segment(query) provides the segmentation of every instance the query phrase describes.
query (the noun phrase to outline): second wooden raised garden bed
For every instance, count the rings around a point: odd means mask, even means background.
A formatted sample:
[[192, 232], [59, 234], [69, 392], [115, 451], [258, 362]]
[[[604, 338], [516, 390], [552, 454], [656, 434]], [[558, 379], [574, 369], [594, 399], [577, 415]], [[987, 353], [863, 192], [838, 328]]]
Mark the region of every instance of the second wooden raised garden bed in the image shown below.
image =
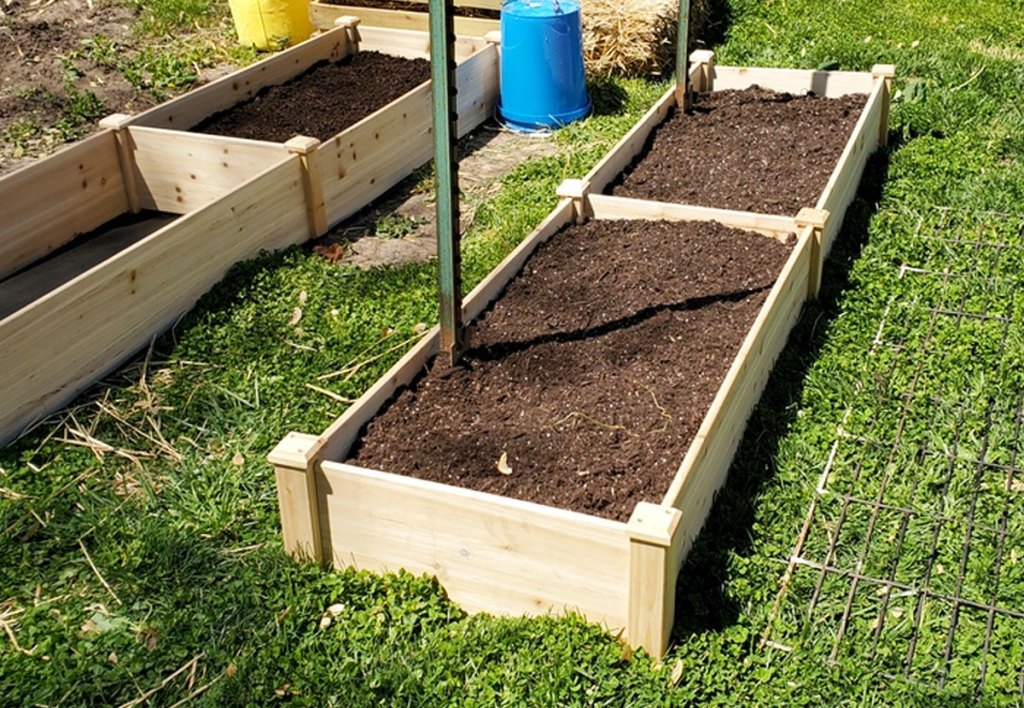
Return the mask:
[[[104, 131], [0, 179], [0, 393], [0, 444], [5, 443], [123, 361], [181, 315], [237, 261], [324, 234], [329, 226], [357, 211], [429, 160], [432, 148], [429, 82], [424, 82], [350, 126], [339, 125], [327, 141], [300, 135], [278, 143], [187, 131], [216, 113], [229, 109], [324, 62], [335, 62], [358, 51], [374, 51], [411, 60], [429, 57], [426, 33], [357, 27], [357, 18], [345, 18], [335, 29], [134, 117], [118, 115], [103, 120]], [[498, 89], [497, 48], [484, 40], [459, 39], [457, 45], [460, 135], [470, 131], [490, 116]], [[128, 238], [118, 217], [150, 211], [179, 218], [145, 224], [133, 224]], [[76, 240], [93, 231], [85, 244]]]
[[[124, 121], [129, 149], [146, 145], [158, 158], [166, 180], [181, 188], [186, 199], [191, 185], [189, 166], [195, 162], [220, 166], [227, 151], [241, 150], [264, 155], [264, 161], [275, 161], [284, 150], [302, 155], [310, 212], [310, 233], [321, 236], [329, 226], [353, 214], [427, 162], [432, 154], [430, 85], [428, 80], [352, 125], [340, 125], [330, 136], [300, 136], [280, 142], [186, 132], [213, 116], [259, 96], [260, 91], [299, 77], [321, 62], [336, 62], [358, 51], [377, 52], [407, 59], [429, 59], [429, 36], [424, 32], [359, 26], [358, 17], [340, 17], [338, 26], [282, 53]], [[459, 38], [456, 43], [459, 135], [464, 135], [490, 117], [498, 94], [498, 51], [494, 44], [479, 38]], [[222, 164], [225, 169], [251, 169], [250, 165]], [[291, 112], [310, 110], [308, 106], [290, 106]]]

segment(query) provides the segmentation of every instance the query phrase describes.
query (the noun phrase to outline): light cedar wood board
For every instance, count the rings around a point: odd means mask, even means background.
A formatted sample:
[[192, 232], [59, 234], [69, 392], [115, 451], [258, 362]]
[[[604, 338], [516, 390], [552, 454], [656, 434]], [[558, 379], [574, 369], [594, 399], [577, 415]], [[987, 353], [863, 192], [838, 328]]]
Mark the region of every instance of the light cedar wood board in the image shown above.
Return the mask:
[[781, 240], [788, 240], [795, 231], [795, 222], [793, 218], [775, 215], [767, 215], [706, 207], [667, 203], [595, 194], [590, 194], [586, 200], [587, 213], [597, 219], [631, 219], [710, 222], [714, 221]]
[[436, 575], [449, 597], [468, 611], [515, 615], [575, 611], [613, 630], [626, 627], [629, 545], [624, 523], [493, 495], [324, 460], [320, 466], [322, 495], [320, 499], [320, 517], [327, 520], [322, 541], [326, 552], [336, 567], [354, 566], [378, 572], [405, 570]]
[[683, 513], [673, 549], [677, 565], [682, 562], [710, 510], [714, 495], [723, 484], [749, 417], [761, 394], [775, 362], [785, 345], [790, 331], [798, 319], [807, 294], [813, 248], [813, 229], [805, 228], [800, 233], [795, 247], [746, 337], [661, 504], [679, 509]]
[[[422, 58], [430, 60], [429, 32], [423, 31], [370, 26], [365, 23], [358, 26], [359, 50], [370, 50], [410, 59]], [[456, 37], [455, 46], [455, 60], [461, 62], [484, 48], [489, 42], [479, 37], [464, 37]]]
[[821, 254], [823, 260], [828, 256], [841, 227], [846, 210], [853, 201], [868, 160], [879, 146], [880, 136], [885, 128], [882, 124], [883, 118], [887, 113], [888, 92], [884, 79], [878, 79], [869, 94], [868, 101], [840, 158], [815, 208], [827, 210], [830, 215], [823, 229]]
[[[320, 146], [315, 157], [323, 184], [323, 193], [328, 223], [333, 224], [353, 214], [430, 159], [433, 151], [431, 100], [431, 84], [427, 82], [384, 107]], [[498, 93], [498, 53], [494, 46], [483, 43], [481, 48], [457, 66], [457, 104], [459, 116], [458, 133], [463, 136], [489, 117]]]
[[[423, 11], [409, 11], [341, 5], [330, 5], [312, 1], [311, 8], [314, 25], [321, 28], [331, 28], [336, 19], [343, 16], [359, 16], [366, 25], [378, 27], [427, 31], [429, 27], [429, 18], [425, 5]], [[487, 34], [499, 30], [500, 24], [497, 19], [475, 18], [454, 16], [454, 29], [458, 36], [471, 36], [482, 37]]]
[[129, 208], [115, 139], [112, 131], [104, 130], [12, 173], [0, 179], [0, 279], [28, 265], [75, 238], [126, 212]]
[[0, 442], [9, 441], [33, 422], [70, 401], [82, 389], [114, 368], [173, 322], [222, 277], [233, 263], [257, 255], [261, 250], [281, 248], [306, 238], [306, 214], [299, 158], [292, 155], [254, 177], [220, 199], [178, 219], [0, 321], [0, 341], [4, 364], [0, 369], [0, 387], [5, 399], [0, 411]]
[[126, 128], [140, 207], [183, 215], [220, 198], [248, 179], [281, 162], [287, 153], [278, 144], [220, 136], [135, 126]]

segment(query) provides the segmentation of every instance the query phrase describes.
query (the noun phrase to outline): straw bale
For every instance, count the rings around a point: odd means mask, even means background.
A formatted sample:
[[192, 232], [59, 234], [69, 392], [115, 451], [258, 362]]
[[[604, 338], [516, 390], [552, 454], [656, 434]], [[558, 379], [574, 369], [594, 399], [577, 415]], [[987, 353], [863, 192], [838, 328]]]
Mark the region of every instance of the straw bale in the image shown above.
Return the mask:
[[[679, 0], [582, 0], [582, 12], [584, 60], [588, 73], [597, 76], [658, 74], [669, 70], [674, 63]], [[708, 18], [710, 0], [691, 0], [690, 17], [691, 46], [696, 33]]]

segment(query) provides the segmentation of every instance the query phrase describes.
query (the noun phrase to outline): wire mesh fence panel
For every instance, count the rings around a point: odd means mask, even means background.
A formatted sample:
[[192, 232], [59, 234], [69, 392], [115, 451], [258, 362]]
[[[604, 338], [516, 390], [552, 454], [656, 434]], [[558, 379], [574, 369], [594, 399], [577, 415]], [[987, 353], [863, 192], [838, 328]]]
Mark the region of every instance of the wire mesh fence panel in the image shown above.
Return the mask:
[[820, 469], [813, 497], [785, 564], [777, 600], [764, 632], [764, 650], [809, 649], [834, 662], [853, 658], [871, 661], [893, 679], [924, 683], [975, 697], [1002, 696], [1024, 701], [1024, 535], [1024, 295], [1024, 216], [938, 210], [915, 217], [911, 237], [901, 244], [902, 262], [894, 262], [893, 292], [880, 317], [874, 339], [866, 345], [847, 409], [839, 412], [835, 436]]

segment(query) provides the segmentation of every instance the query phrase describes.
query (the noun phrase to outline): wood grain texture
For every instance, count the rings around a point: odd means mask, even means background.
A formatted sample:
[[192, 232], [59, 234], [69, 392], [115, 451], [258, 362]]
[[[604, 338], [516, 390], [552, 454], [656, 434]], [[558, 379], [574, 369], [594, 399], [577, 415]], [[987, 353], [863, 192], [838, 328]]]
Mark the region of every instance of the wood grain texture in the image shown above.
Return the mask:
[[307, 237], [306, 212], [298, 157], [285, 157], [282, 162], [243, 184], [240, 188], [209, 205], [183, 217], [86, 272], [0, 322], [4, 366], [0, 368], [0, 388], [4, 393], [4, 405], [0, 410], [0, 442], [7, 441], [38, 418], [70, 401], [80, 390], [113, 369], [192, 306], [237, 261], [257, 255], [260, 250], [280, 248]]
[[129, 210], [114, 131], [105, 130], [12, 173], [0, 179], [0, 278], [32, 263], [48, 253]]
[[[429, 18], [425, 7], [423, 12], [337, 5], [329, 5], [312, 1], [311, 8], [314, 25], [321, 28], [330, 28], [337, 17], [348, 15], [355, 15], [360, 17], [365, 25], [388, 28], [427, 31], [429, 26]], [[499, 30], [500, 22], [494, 19], [461, 17], [455, 16], [454, 25], [457, 36], [482, 37], [488, 33]]]
[[326, 541], [336, 567], [353, 566], [378, 572], [399, 570], [436, 575], [451, 599], [468, 611], [513, 615], [575, 611], [614, 630], [625, 626], [629, 546], [624, 524], [525, 502], [328, 461], [320, 464], [324, 476], [321, 515], [329, 520]]
[[755, 232], [780, 240], [786, 240], [795, 230], [795, 223], [792, 217], [761, 214], [706, 207], [651, 201], [632, 198], [593, 194], [586, 197], [588, 214], [598, 219], [637, 219], [652, 220], [717, 222], [727, 226]]
[[679, 509], [683, 515], [677, 533], [681, 535], [674, 547], [676, 568], [682, 562], [710, 510], [714, 495], [724, 482], [751, 411], [757, 402], [771, 372], [775, 360], [784, 347], [791, 329], [798, 318], [808, 290], [808, 280], [812, 243], [806, 236], [798, 242], [745, 339], [722, 384], [662, 503]]
[[833, 98], [855, 93], [869, 93], [873, 86], [871, 74], [864, 72], [834, 71], [822, 71], [750, 67], [715, 66], [713, 70], [713, 83], [715, 91], [734, 89], [746, 89], [755, 84], [763, 88], [796, 94], [805, 94], [812, 91], [817, 95]]
[[863, 111], [815, 208], [829, 211], [830, 216], [822, 233], [821, 255], [823, 260], [828, 256], [841, 228], [845, 213], [855, 196], [868, 160], [878, 147], [881, 121], [887, 110], [888, 94], [886, 81], [880, 78], [876, 82]]
[[287, 152], [280, 144], [219, 136], [132, 126], [128, 131], [140, 204], [142, 208], [184, 214], [204, 206], [222, 197], [247, 180], [280, 162]]

